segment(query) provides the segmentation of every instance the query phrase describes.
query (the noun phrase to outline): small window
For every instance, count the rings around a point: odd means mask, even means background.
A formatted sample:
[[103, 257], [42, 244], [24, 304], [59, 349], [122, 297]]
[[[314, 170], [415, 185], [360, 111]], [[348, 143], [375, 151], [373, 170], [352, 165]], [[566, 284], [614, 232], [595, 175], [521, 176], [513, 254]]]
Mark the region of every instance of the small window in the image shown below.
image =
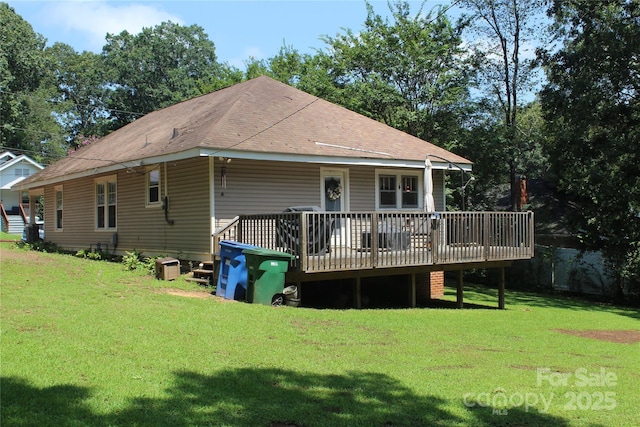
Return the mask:
[[117, 185], [114, 176], [96, 181], [96, 228], [99, 230], [111, 230], [116, 228], [117, 212]]
[[415, 176], [402, 176], [402, 208], [418, 208], [418, 178]]
[[56, 200], [55, 204], [56, 208], [55, 228], [59, 230], [63, 228], [63, 192], [61, 187], [56, 187]]
[[397, 203], [396, 202], [396, 176], [382, 175], [379, 177], [380, 199], [380, 208], [395, 208]]
[[421, 176], [421, 172], [417, 171], [415, 173], [404, 170], [382, 170], [376, 171], [377, 181], [377, 202], [376, 209], [415, 209], [419, 208], [422, 201], [421, 192], [422, 181]]
[[160, 203], [161, 185], [161, 176], [160, 169], [156, 168], [148, 171], [147, 174], [147, 205], [154, 205]]
[[15, 171], [15, 176], [18, 177], [26, 177], [30, 176], [30, 170], [26, 168], [16, 168]]

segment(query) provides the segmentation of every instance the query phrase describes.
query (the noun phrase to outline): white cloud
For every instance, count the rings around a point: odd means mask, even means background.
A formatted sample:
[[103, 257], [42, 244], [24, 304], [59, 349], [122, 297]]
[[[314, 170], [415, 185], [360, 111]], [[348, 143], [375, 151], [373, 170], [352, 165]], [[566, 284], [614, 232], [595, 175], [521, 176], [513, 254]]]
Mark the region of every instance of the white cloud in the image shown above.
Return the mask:
[[241, 70], [245, 70], [247, 62], [252, 58], [257, 60], [261, 60], [266, 58], [266, 56], [262, 50], [258, 47], [255, 46], [251, 47], [245, 48], [240, 56], [235, 56], [227, 61], [222, 61]]
[[105, 43], [106, 33], [117, 34], [125, 30], [133, 34], [138, 34], [144, 27], [152, 27], [169, 20], [175, 23], [183, 24], [179, 17], [149, 5], [130, 3], [112, 3], [104, 1], [64, 1], [48, 3], [47, 14], [48, 18], [62, 30], [69, 33], [78, 33], [78, 37], [85, 37], [86, 50], [100, 51]]

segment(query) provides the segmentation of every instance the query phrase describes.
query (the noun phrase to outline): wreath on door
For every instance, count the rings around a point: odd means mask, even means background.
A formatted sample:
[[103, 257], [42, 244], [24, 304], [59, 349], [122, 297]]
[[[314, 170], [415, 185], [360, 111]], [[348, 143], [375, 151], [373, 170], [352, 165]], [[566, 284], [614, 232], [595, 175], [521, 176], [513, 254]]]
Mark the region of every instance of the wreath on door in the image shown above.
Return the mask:
[[337, 180], [333, 179], [332, 179], [327, 183], [326, 194], [327, 198], [332, 201], [338, 200], [341, 196], [342, 188]]

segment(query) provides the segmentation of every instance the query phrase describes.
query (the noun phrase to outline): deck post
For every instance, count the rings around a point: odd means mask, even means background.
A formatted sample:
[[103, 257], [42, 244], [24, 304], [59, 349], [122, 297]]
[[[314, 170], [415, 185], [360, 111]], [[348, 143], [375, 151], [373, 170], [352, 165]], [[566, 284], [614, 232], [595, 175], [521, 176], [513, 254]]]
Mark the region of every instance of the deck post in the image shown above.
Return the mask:
[[377, 255], [379, 249], [378, 240], [378, 227], [379, 219], [377, 214], [373, 214], [371, 218], [371, 265], [376, 268], [378, 260]]
[[457, 291], [456, 298], [457, 304], [457, 308], [462, 308], [464, 307], [463, 298], [463, 270], [458, 270]]
[[499, 281], [498, 288], [498, 308], [501, 309], [505, 309], [505, 269], [504, 267], [500, 267]]
[[360, 276], [357, 276], [355, 280], [354, 297], [355, 304], [355, 308], [358, 309], [362, 308], [361, 287], [361, 280]]
[[410, 282], [409, 299], [411, 308], [415, 308], [417, 306], [416, 287], [416, 274], [412, 272]]

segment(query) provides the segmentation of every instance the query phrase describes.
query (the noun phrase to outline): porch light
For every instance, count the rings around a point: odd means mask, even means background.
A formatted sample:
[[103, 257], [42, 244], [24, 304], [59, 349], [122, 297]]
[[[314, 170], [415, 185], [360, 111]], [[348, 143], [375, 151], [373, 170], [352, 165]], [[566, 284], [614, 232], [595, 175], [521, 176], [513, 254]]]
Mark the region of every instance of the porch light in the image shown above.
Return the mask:
[[458, 164], [440, 156], [431, 154], [427, 154], [427, 157], [434, 157], [444, 161], [448, 163], [447, 167], [450, 171], [454, 167], [458, 168], [461, 172], [461, 211], [465, 211], [465, 189], [468, 184], [476, 178], [471, 176], [467, 182], [464, 181], [464, 176], [465, 170]]

